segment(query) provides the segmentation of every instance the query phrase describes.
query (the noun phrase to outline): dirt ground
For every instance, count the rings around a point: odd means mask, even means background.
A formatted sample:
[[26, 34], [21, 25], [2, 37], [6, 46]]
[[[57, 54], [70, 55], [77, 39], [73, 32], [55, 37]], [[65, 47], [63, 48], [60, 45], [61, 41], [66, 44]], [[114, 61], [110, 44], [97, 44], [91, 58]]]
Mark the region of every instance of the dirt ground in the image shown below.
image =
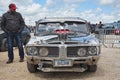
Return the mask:
[[18, 51], [16, 48], [14, 51], [15, 58], [13, 63], [11, 64], [6, 64], [7, 58], [8, 60], [7, 56], [7, 52], [0, 52], [0, 80], [120, 80], [120, 48], [106, 48], [102, 47], [102, 52], [101, 57], [98, 63], [98, 68], [96, 72], [94, 73], [87, 72], [81, 73], [67, 73], [69, 72], [63, 73], [42, 73], [44, 72], [40, 73], [41, 72], [33, 73], [29, 73], [26, 66], [26, 61], [25, 61], [21, 63], [19, 62], [19, 58]]

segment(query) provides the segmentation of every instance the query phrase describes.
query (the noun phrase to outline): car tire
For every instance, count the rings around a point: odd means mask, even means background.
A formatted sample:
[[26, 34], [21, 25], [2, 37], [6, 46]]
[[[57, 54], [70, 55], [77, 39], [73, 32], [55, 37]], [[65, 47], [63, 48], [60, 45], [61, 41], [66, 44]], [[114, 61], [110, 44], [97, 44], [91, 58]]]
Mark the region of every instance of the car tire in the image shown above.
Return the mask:
[[96, 72], [97, 68], [97, 65], [88, 65], [88, 71], [91, 72]]
[[5, 39], [2, 40], [1, 51], [3, 51], [3, 52], [8, 50], [8, 47], [7, 40]]
[[37, 65], [31, 64], [27, 62], [27, 66], [28, 70], [30, 73], [34, 73], [37, 72]]

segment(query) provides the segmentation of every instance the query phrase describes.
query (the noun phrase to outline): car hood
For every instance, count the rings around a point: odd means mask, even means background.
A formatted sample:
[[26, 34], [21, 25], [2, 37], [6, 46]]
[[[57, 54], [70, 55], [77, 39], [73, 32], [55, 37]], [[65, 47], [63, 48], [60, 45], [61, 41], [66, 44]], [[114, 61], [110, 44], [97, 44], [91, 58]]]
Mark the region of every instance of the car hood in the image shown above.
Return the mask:
[[63, 40], [59, 41], [61, 40], [58, 41], [57, 37], [58, 39], [58, 35], [54, 35], [44, 36], [35, 36], [31, 37], [31, 38], [27, 45], [36, 45], [40, 44], [38, 45], [42, 44], [46, 44], [50, 43], [53, 44], [51, 43], [56, 44], [54, 43], [58, 44], [58, 42], [69, 42], [70, 44], [70, 41], [72, 45], [74, 41], [74, 43], [77, 42], [75, 43], [88, 44], [93, 44], [98, 45], [99, 44], [99, 40], [94, 36], [96, 35], [90, 34], [92, 35], [85, 36], [73, 37], [65, 41], [66, 40]]
[[42, 43], [46, 43], [47, 40], [53, 39], [59, 37], [56, 35], [50, 35], [48, 36], [32, 36], [29, 42], [27, 43], [30, 44], [38, 44], [39, 42], [39, 45], [42, 41]]

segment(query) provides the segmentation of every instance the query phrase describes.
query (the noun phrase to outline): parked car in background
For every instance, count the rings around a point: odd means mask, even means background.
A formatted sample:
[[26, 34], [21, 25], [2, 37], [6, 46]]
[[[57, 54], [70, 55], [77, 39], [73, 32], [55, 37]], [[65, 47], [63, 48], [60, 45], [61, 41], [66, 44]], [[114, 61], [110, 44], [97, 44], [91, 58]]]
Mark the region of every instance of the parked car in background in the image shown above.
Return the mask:
[[120, 26], [116, 26], [114, 30], [114, 34], [116, 35], [120, 35]]
[[[8, 48], [7, 41], [7, 37], [6, 33], [3, 33], [5, 32], [1, 30], [1, 26], [0, 28], [0, 51], [7, 51], [7, 46]], [[28, 42], [31, 36], [30, 35], [30, 31], [28, 27], [26, 25], [24, 29], [22, 32], [22, 40], [24, 45], [26, 45]], [[18, 46], [17, 45], [15, 41], [14, 42], [14, 47]]]
[[102, 28], [95, 27], [95, 30], [96, 34], [104, 34], [105, 35], [114, 34], [114, 25], [110, 24], [103, 24]]
[[35, 36], [31, 37], [30, 41], [28, 43], [25, 47], [26, 56], [27, 60], [27, 67], [29, 71], [29, 72], [33, 73], [37, 71], [38, 70], [45, 72], [83, 72], [87, 70], [91, 72], [95, 72], [97, 69], [97, 63], [99, 59], [101, 51], [101, 47], [99, 41], [95, 36], [95, 35], [90, 33], [90, 27], [87, 22], [87, 21], [82, 19], [78, 17], [52, 17], [50, 18], [44, 18], [40, 20], [37, 21], [36, 24]]
[[113, 34], [114, 32], [114, 26], [109, 24], [110, 25], [104, 24], [102, 27], [103, 30], [104, 28], [104, 33], [107, 34]]

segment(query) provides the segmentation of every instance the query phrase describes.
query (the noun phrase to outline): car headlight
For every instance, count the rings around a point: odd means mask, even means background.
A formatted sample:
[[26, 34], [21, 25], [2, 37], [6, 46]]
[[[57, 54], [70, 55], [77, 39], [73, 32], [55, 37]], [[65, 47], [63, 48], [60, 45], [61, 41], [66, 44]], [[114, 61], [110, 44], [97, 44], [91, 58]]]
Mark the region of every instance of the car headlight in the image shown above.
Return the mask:
[[47, 48], [41, 48], [39, 51], [40, 56], [47, 56], [49, 51], [48, 50]]
[[27, 53], [33, 55], [37, 55], [38, 53], [38, 48], [36, 47], [27, 47], [26, 49]]
[[88, 54], [91, 55], [96, 55], [97, 53], [97, 48], [95, 47], [89, 47], [88, 50]]
[[86, 50], [85, 48], [79, 48], [77, 54], [78, 52], [78, 56], [85, 56], [87, 51]]

